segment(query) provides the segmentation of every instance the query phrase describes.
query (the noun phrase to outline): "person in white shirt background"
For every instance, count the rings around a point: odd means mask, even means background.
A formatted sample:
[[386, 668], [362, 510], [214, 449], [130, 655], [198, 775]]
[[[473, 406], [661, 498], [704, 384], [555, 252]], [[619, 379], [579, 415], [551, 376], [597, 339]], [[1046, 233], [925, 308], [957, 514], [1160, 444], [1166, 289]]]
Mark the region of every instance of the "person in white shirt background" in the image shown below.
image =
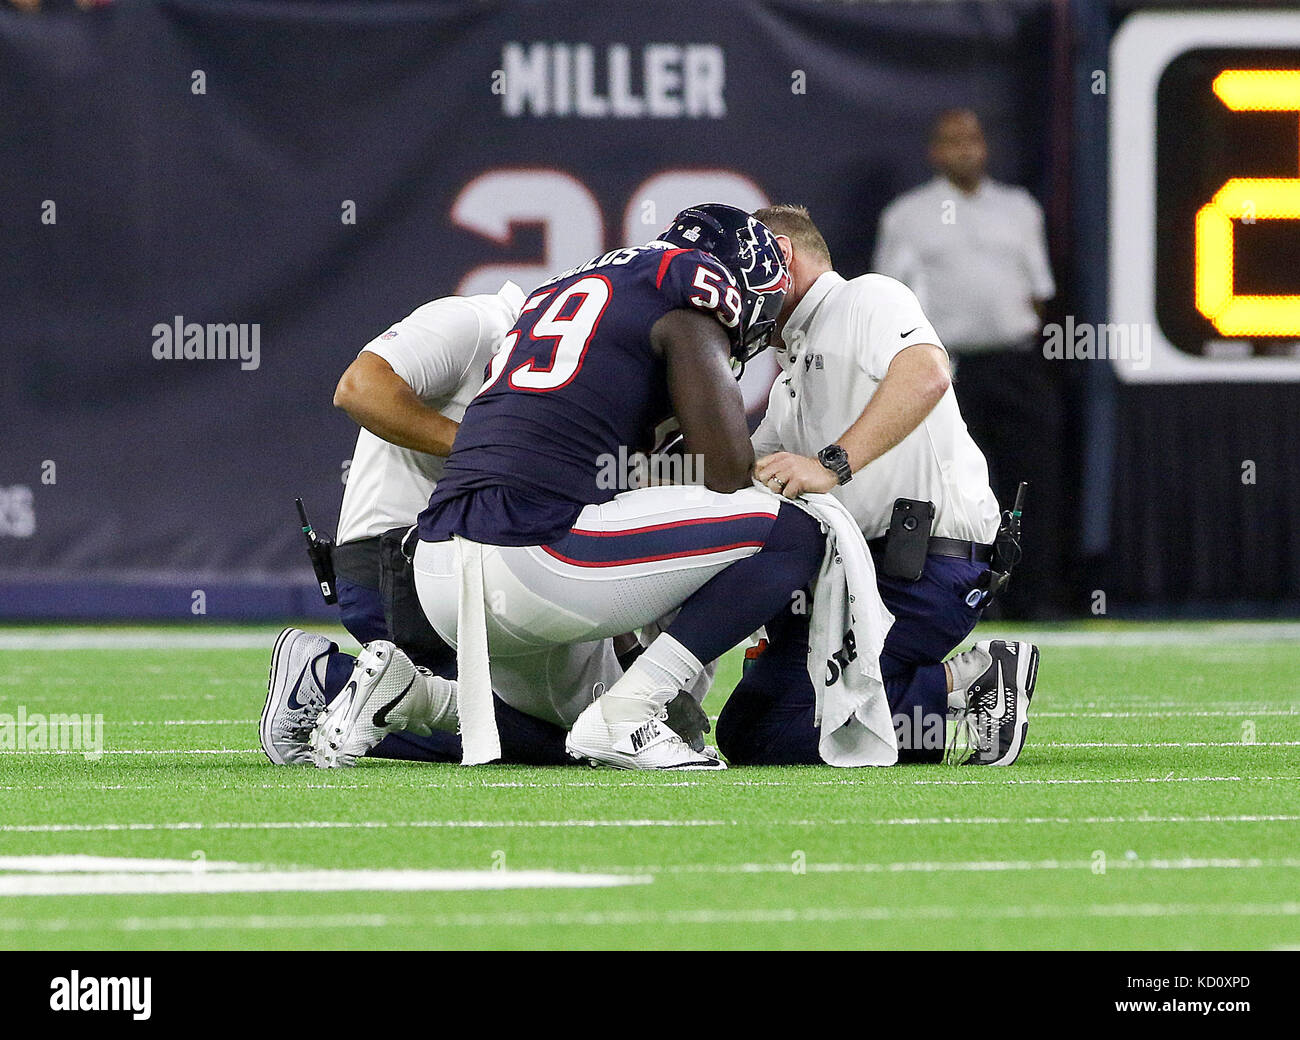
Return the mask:
[[[520, 288], [509, 281], [495, 294], [443, 298], [424, 304], [366, 345], [340, 378], [333, 402], [361, 426], [348, 474], [333, 553], [341, 623], [360, 644], [392, 639], [417, 663], [447, 679], [456, 676], [456, 652], [437, 637], [421, 612], [408, 562], [401, 557], [401, 539], [427, 504], [449, 455], [464, 412], [482, 385], [485, 367], [517, 319], [526, 298]], [[348, 682], [357, 659], [324, 636], [286, 628], [275, 644], [260, 733], [263, 749], [273, 764], [311, 765], [308, 737], [319, 713]], [[503, 744], [512, 760], [537, 764], [570, 764], [562, 749], [565, 731], [495, 702]], [[462, 749], [456, 734], [399, 732], [387, 736], [371, 753], [372, 757], [459, 763]]]
[[[787, 498], [811, 491], [836, 495], [858, 522], [873, 554], [882, 599], [895, 618], [879, 660], [900, 746], [899, 762], [939, 761], [944, 755], [947, 716], [970, 722], [977, 746], [963, 763], [1006, 765], [1014, 761], [1023, 745], [1039, 650], [1025, 641], [985, 640], [945, 663], [944, 659], [969, 635], [980, 616], [1000, 516], [982, 453], [969, 435], [953, 392], [945, 347], [912, 291], [892, 278], [872, 273], [847, 281], [833, 270], [827, 244], [804, 207], [779, 204], [754, 213], [773, 231], [790, 268], [792, 283], [778, 324], [780, 373], [770, 393], [768, 411], [753, 436], [757, 479]], [[808, 609], [795, 598], [787, 612], [766, 627], [770, 644], [748, 668], [724, 707], [716, 727], [719, 748], [733, 764], [815, 764], [820, 761], [812, 685], [807, 677]], [[910, 500], [922, 524], [920, 575], [890, 576], [885, 541], [899, 500]]]
[[988, 457], [992, 485], [1001, 503], [1009, 505], [1020, 481], [1028, 482], [1024, 562], [1003, 604], [1004, 616], [1052, 618], [1065, 610], [1063, 474], [1066, 402], [1063, 370], [1044, 357], [1041, 336], [1043, 304], [1055, 295], [1040, 205], [1025, 189], [997, 182], [987, 174], [989, 149], [978, 117], [967, 109], [953, 109], [938, 116], [931, 133], [929, 158], [935, 177], [891, 201], [881, 215], [872, 269], [903, 282], [915, 292], [952, 355], [956, 395], [973, 438]]

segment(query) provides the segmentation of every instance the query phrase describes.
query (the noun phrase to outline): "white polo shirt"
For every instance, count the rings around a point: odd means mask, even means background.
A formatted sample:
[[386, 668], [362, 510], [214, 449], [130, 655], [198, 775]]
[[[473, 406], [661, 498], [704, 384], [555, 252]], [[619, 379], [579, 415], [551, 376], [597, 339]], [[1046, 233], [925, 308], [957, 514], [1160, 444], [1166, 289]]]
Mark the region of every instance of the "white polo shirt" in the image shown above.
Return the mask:
[[[771, 389], [767, 413], [752, 438], [757, 457], [781, 450], [811, 456], [839, 439], [860, 416], [895, 357], [902, 349], [919, 344], [943, 345], [912, 291], [892, 278], [870, 273], [849, 281], [831, 271], [816, 280], [790, 316], [781, 335], [786, 346], [776, 354], [783, 371]], [[832, 490], [858, 522], [868, 540], [886, 533], [896, 498], [932, 501], [937, 509], [931, 535], [989, 543], [996, 536], [1000, 509], [990, 488], [985, 458], [969, 435], [951, 386], [925, 420], [895, 447], [855, 473], [850, 482]]]
[[1022, 343], [1039, 334], [1041, 326], [1033, 301], [1050, 299], [1055, 293], [1045, 240], [1043, 210], [1026, 190], [984, 179], [973, 194], [967, 195], [943, 176], [895, 198], [882, 212], [873, 270], [900, 280], [912, 288], [950, 349], [958, 354]]
[[[442, 298], [423, 305], [362, 348], [383, 358], [426, 404], [457, 423], [482, 385], [485, 367], [507, 333], [517, 321], [525, 299], [522, 289], [508, 281], [496, 294]], [[413, 524], [425, 506], [444, 470], [444, 458], [390, 444], [367, 430], [361, 429], [349, 469], [336, 537], [339, 544], [377, 536], [397, 526]]]

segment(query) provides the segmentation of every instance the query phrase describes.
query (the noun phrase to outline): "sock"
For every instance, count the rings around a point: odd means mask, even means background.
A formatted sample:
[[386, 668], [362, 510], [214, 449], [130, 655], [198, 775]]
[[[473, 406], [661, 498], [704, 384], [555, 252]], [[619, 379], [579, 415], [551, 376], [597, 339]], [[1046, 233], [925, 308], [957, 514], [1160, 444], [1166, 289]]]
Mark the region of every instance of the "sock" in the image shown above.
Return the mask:
[[635, 660], [624, 674], [599, 700], [606, 722], [633, 721], [643, 719], [665, 707], [677, 694], [679, 690], [689, 688], [704, 668], [700, 661], [674, 637], [663, 633]]
[[970, 684], [986, 672], [992, 663], [992, 656], [982, 648], [974, 647], [969, 650], [955, 656], [946, 663], [951, 681], [952, 688], [948, 695], [948, 706], [950, 711], [959, 711], [966, 707], [966, 694]]
[[410, 704], [406, 710], [413, 728], [422, 727], [449, 732], [458, 732], [459, 724], [456, 681], [443, 678], [421, 669], [418, 673], [416, 683], [412, 690]]
[[346, 684], [355, 665], [356, 658], [351, 655], [339, 652], [336, 645], [332, 644], [330, 651], [316, 658], [312, 666], [314, 675], [319, 686], [323, 689], [326, 703], [329, 704], [342, 690]]

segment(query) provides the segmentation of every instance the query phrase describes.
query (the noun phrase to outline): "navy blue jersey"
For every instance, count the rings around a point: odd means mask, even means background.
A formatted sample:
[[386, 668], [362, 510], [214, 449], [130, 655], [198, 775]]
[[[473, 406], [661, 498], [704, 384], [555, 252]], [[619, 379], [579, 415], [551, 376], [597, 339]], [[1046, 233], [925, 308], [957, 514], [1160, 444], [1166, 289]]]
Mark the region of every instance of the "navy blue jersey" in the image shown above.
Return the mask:
[[740, 320], [740, 294], [730, 273], [710, 255], [697, 250], [652, 245], [615, 250], [546, 282], [530, 295], [517, 322], [488, 366], [484, 386], [466, 411], [442, 477], [418, 523], [423, 541], [442, 541], [457, 533], [480, 543], [503, 545], [545, 545], [565, 535], [584, 506], [609, 501], [620, 489], [597, 477], [609, 460], [650, 448], [654, 427], [672, 414], [664, 360], [651, 348], [650, 331], [659, 318], [673, 309], [694, 308], [713, 314], [730, 329]]

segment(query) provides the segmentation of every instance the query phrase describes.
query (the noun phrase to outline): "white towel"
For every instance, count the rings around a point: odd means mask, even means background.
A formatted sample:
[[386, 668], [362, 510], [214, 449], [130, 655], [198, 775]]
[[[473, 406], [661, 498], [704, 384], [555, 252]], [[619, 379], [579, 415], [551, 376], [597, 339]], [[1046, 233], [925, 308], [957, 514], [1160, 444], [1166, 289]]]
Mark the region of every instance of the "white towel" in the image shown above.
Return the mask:
[[834, 766], [887, 766], [897, 763], [898, 747], [879, 662], [883, 642], [894, 620], [879, 594], [873, 560], [859, 526], [847, 509], [830, 494], [807, 494], [791, 503], [818, 519], [827, 535], [824, 557], [813, 588], [808, 670], [816, 696], [815, 723], [820, 726], [819, 752], [824, 762]]
[[462, 745], [462, 764], [471, 765], [487, 763], [501, 758], [501, 745], [495, 717], [491, 680], [486, 619], [482, 545], [457, 535], [454, 538], [459, 576], [457, 615], [457, 660], [458, 670], [457, 695]]

